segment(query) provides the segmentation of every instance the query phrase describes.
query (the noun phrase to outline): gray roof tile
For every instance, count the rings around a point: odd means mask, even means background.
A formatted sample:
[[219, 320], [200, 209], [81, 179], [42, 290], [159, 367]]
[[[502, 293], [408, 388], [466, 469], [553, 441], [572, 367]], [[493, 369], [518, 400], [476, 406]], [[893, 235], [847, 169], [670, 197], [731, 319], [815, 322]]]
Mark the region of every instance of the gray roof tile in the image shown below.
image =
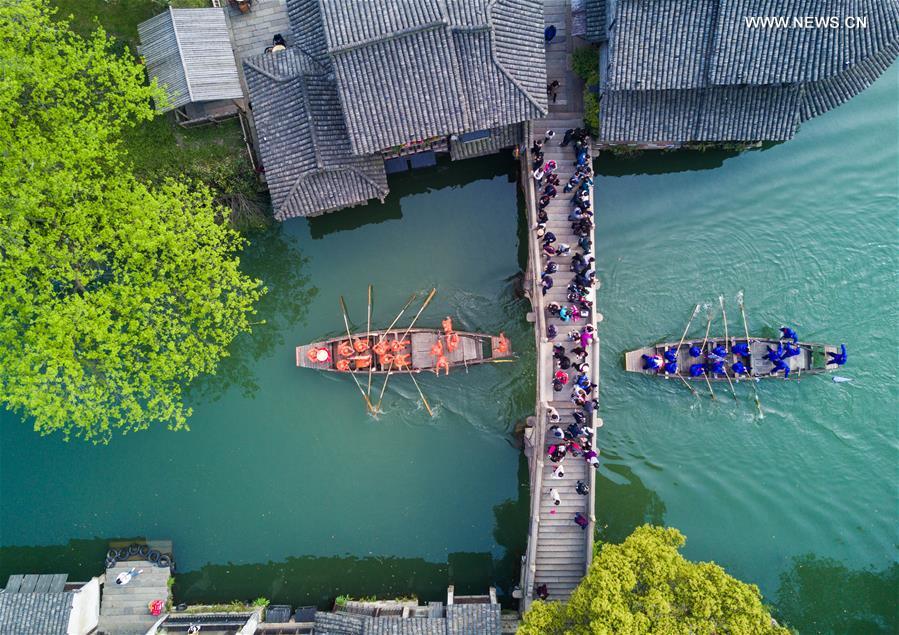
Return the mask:
[[374, 198], [383, 199], [389, 192], [383, 162], [380, 156], [357, 156], [352, 153], [336, 90], [326, 68], [301, 51], [289, 49], [280, 53], [265, 55], [245, 60], [244, 69], [259, 140], [259, 149], [277, 218], [282, 219], [297, 216], [313, 216], [332, 210], [363, 203]]
[[73, 593], [0, 593], [0, 633], [13, 635], [66, 635], [69, 617], [73, 603]]
[[219, 8], [191, 9], [171, 9], [138, 25], [141, 44], [139, 50], [146, 63], [148, 76], [157, 78], [160, 85], [164, 87], [168, 102], [164, 110], [170, 110], [188, 103], [230, 99], [238, 99], [243, 97], [223, 9]]
[[436, 0], [389, 2], [385, 0], [324, 0], [321, 7], [327, 53], [331, 59], [354, 153], [371, 153], [421, 139], [509, 124], [543, 116], [546, 112], [545, 69], [542, 28], [542, 4], [540, 0], [452, 0], [446, 3]]
[[501, 610], [499, 604], [453, 604], [447, 606], [447, 635], [499, 635], [501, 631]]
[[[802, 121], [844, 102], [874, 81], [899, 55], [899, 0], [835, 0], [825, 5], [816, 0], [618, 0], [610, 28], [608, 67], [603, 74], [599, 140], [606, 142], [756, 141], [789, 139]], [[868, 16], [869, 29], [795, 28], [748, 28], [745, 16]]]

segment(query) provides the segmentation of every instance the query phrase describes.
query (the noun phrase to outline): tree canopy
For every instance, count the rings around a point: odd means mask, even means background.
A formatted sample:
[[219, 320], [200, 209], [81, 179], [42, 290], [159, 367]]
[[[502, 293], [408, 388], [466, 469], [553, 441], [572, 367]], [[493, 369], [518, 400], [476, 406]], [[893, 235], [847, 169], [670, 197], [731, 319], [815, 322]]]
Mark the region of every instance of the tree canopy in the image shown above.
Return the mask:
[[685, 544], [685, 537], [676, 529], [645, 525], [638, 528], [620, 544], [600, 544], [588, 572], [567, 603], [535, 601], [524, 617], [518, 635], [586, 634], [595, 635], [633, 635], [654, 634], [677, 635], [789, 635], [789, 630], [774, 623], [769, 612], [763, 605], [759, 589], [729, 576], [719, 565], [707, 562], [694, 563], [685, 559], [678, 550]]
[[152, 187], [137, 179], [124, 160], [119, 139], [124, 130], [157, 115], [150, 102], [163, 96], [155, 84], [146, 85], [143, 68], [128, 57], [116, 56], [101, 28], [87, 39], [73, 34], [64, 22], [56, 21], [44, 0], [16, 0], [0, 4], [0, 280], [0, 398], [5, 406], [33, 419], [36, 431], [105, 442], [113, 430], [134, 431], [162, 422], [172, 428], [184, 427], [191, 410], [181, 400], [183, 385], [200, 374], [213, 372], [236, 334], [249, 330], [254, 304], [264, 290], [258, 282], [240, 272], [238, 255], [244, 240], [222, 220], [222, 212], [204, 186], [171, 181]]

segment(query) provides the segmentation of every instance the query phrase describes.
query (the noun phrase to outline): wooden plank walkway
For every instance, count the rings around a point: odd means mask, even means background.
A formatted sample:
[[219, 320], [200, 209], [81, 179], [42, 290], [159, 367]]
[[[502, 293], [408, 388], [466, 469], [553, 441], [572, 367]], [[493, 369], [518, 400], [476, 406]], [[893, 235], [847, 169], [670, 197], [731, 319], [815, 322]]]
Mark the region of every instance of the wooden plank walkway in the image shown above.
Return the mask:
[[[577, 344], [564, 341], [569, 330], [602, 321], [595, 304], [598, 279], [589, 299], [594, 302], [594, 311], [589, 320], [565, 323], [547, 314], [545, 308], [551, 301], [567, 306], [567, 286], [573, 274], [568, 273], [569, 256], [554, 259], [559, 268], [554, 277], [555, 284], [544, 297], [541, 292], [540, 275], [547, 261], [542, 256], [542, 241], [530, 229], [528, 282], [534, 309], [538, 356], [537, 367], [537, 415], [530, 433], [531, 515], [528, 548], [523, 560], [521, 587], [522, 593], [521, 611], [525, 611], [536, 596], [535, 587], [545, 584], [551, 600], [566, 600], [584, 575], [592, 557], [595, 516], [595, 471], [581, 458], [568, 457], [564, 462], [564, 478], [556, 478], [553, 468], [557, 465], [547, 458], [547, 449], [555, 440], [549, 432], [547, 409], [550, 405], [558, 411], [563, 428], [574, 421], [571, 414], [577, 408], [569, 399], [570, 389], [555, 394], [552, 387], [553, 362], [552, 351], [554, 344], [564, 345], [568, 353]], [[560, 85], [556, 102], [550, 101], [549, 117], [529, 123], [528, 147], [549, 129], [555, 130], [555, 137], [544, 145], [544, 159], [556, 161], [560, 183], [558, 196], [548, 205], [546, 229], [557, 236], [556, 244], [565, 243], [571, 247], [571, 256], [580, 250], [568, 217], [572, 195], [563, 193], [562, 188], [574, 172], [574, 146], [560, 147], [566, 129], [583, 127], [582, 81], [569, 70], [574, 41], [570, 35], [571, 17], [570, 0], [544, 0], [545, 23], [556, 25], [557, 36], [547, 47], [547, 81], [558, 80]], [[535, 180], [530, 176], [532, 160], [529, 149], [522, 162], [522, 174], [531, 229], [536, 225], [536, 203]], [[599, 342], [598, 337], [588, 358], [594, 383], [599, 384]], [[581, 497], [574, 489], [579, 480], [590, 485], [590, 494]], [[578, 511], [590, 520], [589, 528], [582, 529], [573, 520]], [[545, 338], [548, 324], [556, 325], [559, 335], [552, 343]], [[594, 412], [594, 422], [587, 421], [596, 431], [594, 445], [598, 452], [598, 429], [603, 423]], [[550, 494], [554, 487], [563, 502], [556, 507]], [[596, 249], [595, 236], [591, 236], [594, 256]]]

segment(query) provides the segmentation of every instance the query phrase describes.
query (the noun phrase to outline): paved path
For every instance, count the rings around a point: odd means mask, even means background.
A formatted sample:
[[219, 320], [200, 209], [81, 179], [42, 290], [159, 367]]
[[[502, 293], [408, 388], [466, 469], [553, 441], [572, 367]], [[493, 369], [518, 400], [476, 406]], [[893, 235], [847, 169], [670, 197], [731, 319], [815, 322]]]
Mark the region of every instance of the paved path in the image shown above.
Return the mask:
[[[564, 460], [565, 478], [556, 479], [552, 469], [557, 465], [547, 459], [547, 449], [555, 440], [548, 431], [547, 407], [552, 406], [559, 412], [563, 428], [574, 421], [571, 414], [577, 407], [569, 400], [570, 388], [554, 393], [552, 386], [553, 363], [552, 348], [554, 344], [564, 345], [569, 352], [576, 344], [566, 342], [564, 335], [573, 328], [597, 323], [597, 314], [573, 324], [549, 316], [544, 309], [547, 303], [570, 304], [567, 299], [567, 286], [573, 274], [568, 271], [570, 256], [554, 259], [559, 269], [553, 277], [555, 284], [543, 297], [538, 279], [548, 259], [541, 254], [542, 243], [531, 230], [529, 250], [532, 292], [538, 348], [538, 400], [537, 415], [531, 434], [531, 479], [532, 491], [531, 526], [522, 577], [523, 609], [535, 598], [535, 587], [546, 584], [550, 600], [566, 600], [583, 577], [592, 556], [594, 521], [595, 471], [581, 458], [569, 457]], [[569, 36], [571, 20], [569, 0], [545, 0], [545, 23], [556, 25], [557, 37], [547, 46], [547, 79], [560, 81], [557, 100], [550, 103], [549, 117], [531, 122], [528, 146], [536, 139], [543, 139], [548, 128], [555, 131], [555, 137], [544, 145], [544, 161], [556, 161], [561, 185], [557, 196], [546, 208], [549, 218], [545, 228], [557, 236], [557, 244], [568, 243], [574, 253], [580, 250], [568, 217], [572, 195], [563, 193], [561, 189], [575, 171], [573, 145], [561, 148], [560, 143], [566, 129], [583, 127], [582, 81], [569, 70], [573, 39]], [[530, 227], [536, 225], [536, 201], [539, 197], [533, 178], [529, 178], [526, 192]], [[594, 383], [598, 383], [599, 345], [597, 340], [589, 358]], [[578, 495], [574, 488], [579, 479], [590, 485], [591, 493], [587, 496]], [[578, 511], [592, 521], [586, 530], [580, 528], [573, 520]], [[552, 342], [545, 339], [546, 327], [549, 323], [555, 325], [560, 335]], [[557, 507], [549, 494], [552, 487], [559, 492], [563, 503]], [[595, 287], [590, 298], [596, 307]], [[593, 441], [597, 449], [600, 445], [598, 434]], [[593, 423], [595, 427], [603, 422], [597, 417]], [[527, 168], [531, 168], [531, 159], [528, 151]]]

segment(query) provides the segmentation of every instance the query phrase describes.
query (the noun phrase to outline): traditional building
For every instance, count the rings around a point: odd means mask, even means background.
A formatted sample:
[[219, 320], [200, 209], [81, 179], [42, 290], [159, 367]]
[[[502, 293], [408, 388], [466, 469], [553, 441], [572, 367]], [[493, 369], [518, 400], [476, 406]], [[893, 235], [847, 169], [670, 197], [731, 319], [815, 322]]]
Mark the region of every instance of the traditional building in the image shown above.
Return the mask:
[[95, 632], [98, 623], [100, 599], [100, 583], [97, 577], [88, 582], [68, 582], [66, 574], [28, 574], [10, 576], [0, 594], [0, 633], [19, 634], [34, 633], [44, 635], [85, 635]]
[[276, 217], [312, 216], [387, 196], [386, 173], [434, 163], [434, 153], [447, 152], [455, 160], [492, 153], [521, 142], [521, 123], [544, 116], [547, 112], [542, 9], [542, 0], [425, 0], [399, 3], [387, 0], [287, 0], [294, 48], [244, 60], [244, 71], [259, 142], [259, 152], [272, 195]]
[[[894, 0], [837, 0], [826, 3], [813, 0], [587, 0], [587, 37], [600, 44], [600, 97], [599, 140], [601, 144], [675, 145], [687, 142], [742, 142], [790, 139], [802, 122], [836, 107], [869, 86], [899, 56], [899, 3]], [[781, 20], [780, 25], [761, 25], [746, 18], [769, 17]], [[828, 26], [815, 25], [814, 17], [828, 19]], [[867, 21], [864, 29], [858, 19]]]
[[222, 8], [178, 9], [169, 8], [167, 11], [139, 24], [138, 29], [141, 44], [138, 48], [146, 66], [148, 76], [157, 80], [166, 97], [165, 103], [156, 105], [164, 112], [174, 110], [180, 122], [205, 121], [237, 113], [237, 109], [233, 101], [244, 97], [232, 48], [224, 12]]

